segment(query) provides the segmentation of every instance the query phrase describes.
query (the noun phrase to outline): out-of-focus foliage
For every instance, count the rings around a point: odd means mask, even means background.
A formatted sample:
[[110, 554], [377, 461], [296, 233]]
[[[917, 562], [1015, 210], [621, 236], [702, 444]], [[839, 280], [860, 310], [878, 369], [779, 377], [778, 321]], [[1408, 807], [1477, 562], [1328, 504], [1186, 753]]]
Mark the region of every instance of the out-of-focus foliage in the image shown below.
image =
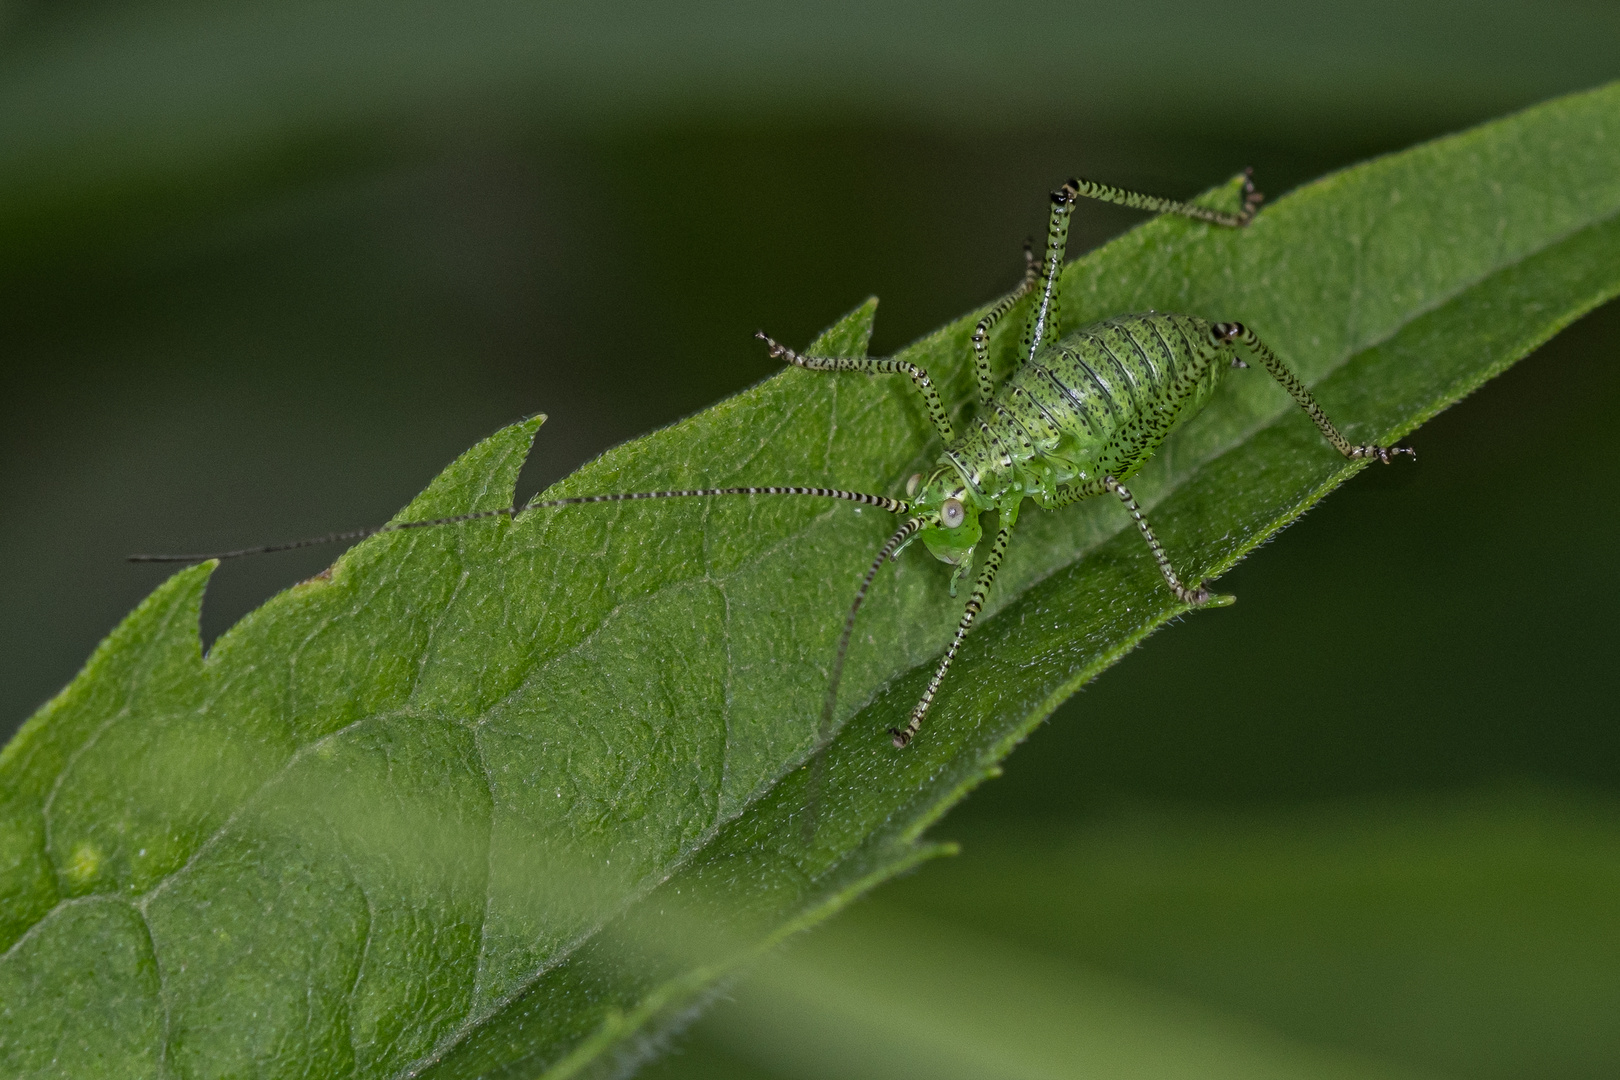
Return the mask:
[[1604, 1077], [1620, 1059], [1620, 1037], [1610, 1020], [1620, 1008], [1620, 934], [1611, 913], [1620, 885], [1620, 804], [1507, 787], [1445, 798], [1347, 801], [1309, 811], [1208, 813], [1128, 811], [1055, 830], [1030, 820], [983, 821], [961, 833], [966, 854], [892, 886], [746, 979], [700, 1026], [694, 1045], [646, 1071], [648, 1080], [706, 1076], [743, 1078], [1158, 1077], [1403, 1080], [1425, 1077]]

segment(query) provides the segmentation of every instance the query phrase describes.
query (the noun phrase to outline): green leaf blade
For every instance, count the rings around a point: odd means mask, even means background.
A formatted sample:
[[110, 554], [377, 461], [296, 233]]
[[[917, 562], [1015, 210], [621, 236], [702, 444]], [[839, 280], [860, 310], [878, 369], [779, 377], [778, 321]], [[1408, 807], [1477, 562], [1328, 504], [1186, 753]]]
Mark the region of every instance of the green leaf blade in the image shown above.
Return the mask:
[[[816, 806], [809, 807], [811, 749], [832, 649], [856, 579], [893, 521], [809, 500], [734, 499], [582, 507], [374, 538], [242, 621], [201, 660], [195, 615], [207, 569], [182, 571], [130, 617], [80, 676], [0, 756], [6, 909], [6, 1063], [20, 1065], [59, 1034], [50, 1003], [71, 995], [79, 965], [40, 966], [32, 945], [93, 909], [122, 912], [72, 947], [147, 956], [164, 1008], [156, 1059], [170, 1072], [437, 1076], [579, 1074], [613, 1069], [735, 963], [937, 850], [917, 842], [924, 830], [1074, 689], [1179, 613], [1119, 508], [1096, 504], [1024, 517], [988, 616], [970, 639], [919, 741], [898, 754], [882, 732], [907, 712], [956, 619], [939, 566], [909, 554], [874, 590], [857, 632]], [[1620, 288], [1620, 87], [1609, 86], [1336, 175], [1276, 203], [1242, 234], [1164, 219], [1147, 224], [1065, 272], [1068, 324], [1145, 307], [1247, 321], [1313, 384], [1325, 408], [1355, 439], [1401, 436]], [[932, 456], [925, 415], [903, 384], [789, 371], [686, 422], [610, 452], [557, 486], [555, 495], [753, 483], [834, 484], [887, 493]], [[1133, 484], [1180, 569], [1191, 577], [1220, 573], [1354, 472], [1259, 371], [1239, 374]], [[507, 506], [535, 420], [474, 447], [400, 516], [415, 519]], [[971, 397], [970, 315], [908, 350], [958, 409]], [[874, 312], [869, 303], [830, 332], [827, 351], [863, 351]], [[117, 1031], [152, 1033], [145, 1009]]]

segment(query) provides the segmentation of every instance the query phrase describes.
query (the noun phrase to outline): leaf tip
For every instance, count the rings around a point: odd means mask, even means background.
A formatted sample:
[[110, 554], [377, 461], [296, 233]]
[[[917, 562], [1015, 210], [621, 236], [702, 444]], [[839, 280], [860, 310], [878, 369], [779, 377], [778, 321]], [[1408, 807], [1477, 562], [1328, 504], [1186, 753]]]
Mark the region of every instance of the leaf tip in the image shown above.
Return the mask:
[[862, 357], [866, 355], [873, 329], [878, 301], [877, 296], [869, 296], [866, 300], [823, 331], [806, 351], [827, 355]]

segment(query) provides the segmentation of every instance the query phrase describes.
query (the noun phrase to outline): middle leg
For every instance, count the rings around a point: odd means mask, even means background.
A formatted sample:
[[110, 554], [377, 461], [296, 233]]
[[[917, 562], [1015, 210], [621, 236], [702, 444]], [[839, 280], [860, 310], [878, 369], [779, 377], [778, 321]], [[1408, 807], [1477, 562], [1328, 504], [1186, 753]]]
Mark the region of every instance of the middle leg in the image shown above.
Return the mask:
[[1195, 588], [1187, 588], [1176, 574], [1162, 545], [1153, 532], [1131, 492], [1110, 475], [1103, 479], [1104, 486], [1118, 497], [1132, 516], [1157, 563], [1161, 573], [1172, 592], [1184, 603], [1197, 606], [1206, 603], [1211, 597], [1206, 585], [1201, 583]]
[[1110, 475], [1103, 478], [1074, 486], [1060, 493], [1058, 497], [1044, 504], [1047, 509], [1056, 509], [1082, 499], [1111, 492], [1119, 498], [1131, 515], [1154, 557], [1160, 571], [1170, 589], [1184, 604], [1201, 605], [1209, 602], [1210, 594], [1204, 583], [1195, 588], [1187, 588], [1171, 564], [1162, 544], [1155, 535], [1131, 492]]

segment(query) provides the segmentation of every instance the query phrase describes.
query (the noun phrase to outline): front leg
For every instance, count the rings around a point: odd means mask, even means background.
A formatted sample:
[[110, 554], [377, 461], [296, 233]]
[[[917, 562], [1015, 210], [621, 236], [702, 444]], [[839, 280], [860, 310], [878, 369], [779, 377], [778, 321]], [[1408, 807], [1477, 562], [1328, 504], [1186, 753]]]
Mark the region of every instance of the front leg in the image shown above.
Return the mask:
[[984, 562], [953, 639], [923, 695], [914, 708], [906, 727], [888, 729], [893, 743], [898, 749], [906, 747], [920, 728], [936, 694], [972, 625], [982, 608], [1003, 558], [1012, 532], [1012, 524], [1001, 525]]
[[823, 357], [802, 355], [770, 338], [762, 330], [755, 335], [767, 344], [771, 356], [801, 368], [817, 371], [854, 371], [868, 374], [901, 373], [908, 375], [922, 397], [930, 419], [944, 442], [949, 444], [955, 441], [954, 429], [939, 397], [926, 371], [919, 366], [891, 358], [861, 358]]

